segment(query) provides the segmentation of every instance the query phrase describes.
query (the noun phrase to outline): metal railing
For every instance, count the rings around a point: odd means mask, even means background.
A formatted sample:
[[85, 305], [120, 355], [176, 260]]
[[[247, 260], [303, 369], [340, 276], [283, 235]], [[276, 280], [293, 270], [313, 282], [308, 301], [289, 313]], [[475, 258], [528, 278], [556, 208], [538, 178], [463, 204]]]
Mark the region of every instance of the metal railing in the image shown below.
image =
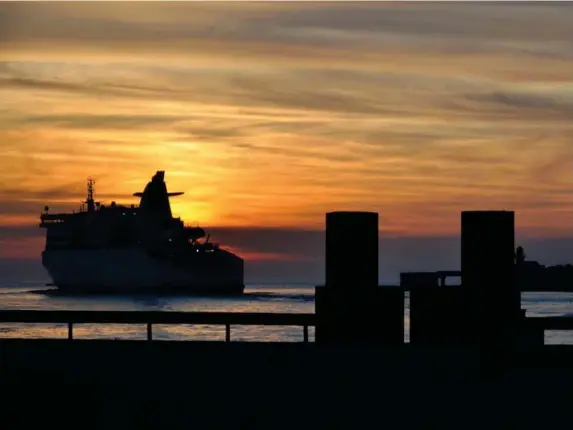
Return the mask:
[[[194, 325], [225, 325], [225, 339], [228, 343], [231, 339], [231, 325], [291, 326], [298, 326], [303, 328], [303, 339], [304, 343], [309, 343], [308, 326], [316, 327], [316, 315], [308, 313], [252, 313], [224, 312], [172, 312], [150, 311], [88, 311], [66, 310], [0, 310], [0, 323], [23, 323], [68, 324], [68, 339], [73, 340], [73, 324], [141, 324], [147, 326], [147, 340], [153, 340], [153, 333], [152, 328], [154, 324], [181, 325], [185, 324]], [[573, 330], [573, 317], [561, 316], [551, 317], [529, 317], [525, 319], [525, 324], [530, 328], [543, 331], [550, 330]]]
[[298, 326], [303, 328], [303, 341], [308, 344], [308, 326], [315, 326], [315, 315], [303, 313], [298, 314], [290, 313], [246, 313], [224, 312], [172, 312], [150, 311], [86, 311], [64, 310], [0, 310], [0, 323], [31, 323], [68, 324], [68, 339], [73, 340], [73, 324], [145, 324], [147, 328], [147, 340], [152, 341], [152, 328], [153, 324], [179, 325], [184, 324], [195, 325], [199, 324], [212, 325], [225, 325], [225, 339], [228, 343], [231, 339], [231, 325]]
[[551, 317], [530, 317], [526, 318], [526, 325], [534, 329], [546, 331], [547, 330], [573, 330], [573, 316], [553, 316]]

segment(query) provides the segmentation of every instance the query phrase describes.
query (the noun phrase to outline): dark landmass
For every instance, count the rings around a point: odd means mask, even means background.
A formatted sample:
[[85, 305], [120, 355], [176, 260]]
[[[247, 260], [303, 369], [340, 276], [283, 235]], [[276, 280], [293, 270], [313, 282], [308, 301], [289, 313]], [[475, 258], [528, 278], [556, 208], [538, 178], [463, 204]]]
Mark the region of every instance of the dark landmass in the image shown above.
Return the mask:
[[545, 291], [550, 292], [573, 292], [573, 265], [569, 264], [565, 265], [545, 266], [533, 261], [527, 261], [519, 266], [518, 275], [518, 282], [521, 287], [522, 291], [534, 291], [541, 292]]

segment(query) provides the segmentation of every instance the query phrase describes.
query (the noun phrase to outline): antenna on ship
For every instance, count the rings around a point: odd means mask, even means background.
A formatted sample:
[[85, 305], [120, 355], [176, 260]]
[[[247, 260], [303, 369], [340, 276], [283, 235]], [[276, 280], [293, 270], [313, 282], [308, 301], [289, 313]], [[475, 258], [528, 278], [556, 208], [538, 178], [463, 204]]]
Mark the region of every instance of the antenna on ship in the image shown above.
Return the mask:
[[94, 190], [95, 180], [90, 177], [89, 176], [87, 183], [87, 198], [85, 203], [87, 203], [88, 208], [88, 212], [91, 212], [95, 210], [94, 194], [95, 188]]

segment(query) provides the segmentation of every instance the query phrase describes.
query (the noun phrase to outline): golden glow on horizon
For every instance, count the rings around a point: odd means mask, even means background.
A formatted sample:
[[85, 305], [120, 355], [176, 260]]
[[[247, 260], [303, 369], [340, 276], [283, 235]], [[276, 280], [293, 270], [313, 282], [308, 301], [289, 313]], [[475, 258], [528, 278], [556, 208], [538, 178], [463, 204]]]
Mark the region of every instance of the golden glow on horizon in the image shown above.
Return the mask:
[[72, 210], [84, 197], [86, 176], [95, 176], [99, 200], [135, 203], [132, 193], [141, 190], [156, 170], [165, 170], [169, 190], [186, 192], [172, 201], [174, 213], [188, 222], [211, 226], [293, 226], [322, 229], [324, 213], [335, 209], [380, 211], [382, 232], [407, 235], [457, 234], [461, 209], [510, 209], [518, 211], [518, 227], [538, 235], [563, 235], [573, 230], [571, 166], [573, 161], [573, 43], [569, 37], [573, 9], [570, 5], [419, 4], [191, 3], [172, 4], [108, 3], [104, 5], [64, 3], [0, 5], [7, 24], [0, 42], [0, 170], [0, 227], [18, 227], [35, 219], [46, 203], [55, 210]]

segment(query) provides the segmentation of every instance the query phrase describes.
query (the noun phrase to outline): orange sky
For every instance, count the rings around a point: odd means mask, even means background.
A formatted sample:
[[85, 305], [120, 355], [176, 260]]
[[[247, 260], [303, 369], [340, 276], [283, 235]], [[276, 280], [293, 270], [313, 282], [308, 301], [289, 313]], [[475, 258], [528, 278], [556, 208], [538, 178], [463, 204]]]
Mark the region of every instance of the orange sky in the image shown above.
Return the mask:
[[[573, 175], [573, 41], [571, 37], [572, 5], [477, 3], [260, 3], [63, 3], [0, 3], [0, 225], [5, 231], [35, 224], [44, 204], [66, 211], [78, 205], [84, 194], [86, 176], [95, 177], [98, 199], [136, 202], [130, 195], [141, 189], [157, 169], [166, 170], [169, 190], [186, 192], [172, 202], [175, 214], [206, 226], [254, 226], [322, 228], [324, 212], [337, 209], [375, 210], [381, 214], [381, 231], [396, 235], [420, 236], [458, 234], [461, 209], [516, 209], [518, 228], [538, 236], [563, 236], [572, 233]], [[34, 237], [5, 237], [3, 256], [23, 253]]]

